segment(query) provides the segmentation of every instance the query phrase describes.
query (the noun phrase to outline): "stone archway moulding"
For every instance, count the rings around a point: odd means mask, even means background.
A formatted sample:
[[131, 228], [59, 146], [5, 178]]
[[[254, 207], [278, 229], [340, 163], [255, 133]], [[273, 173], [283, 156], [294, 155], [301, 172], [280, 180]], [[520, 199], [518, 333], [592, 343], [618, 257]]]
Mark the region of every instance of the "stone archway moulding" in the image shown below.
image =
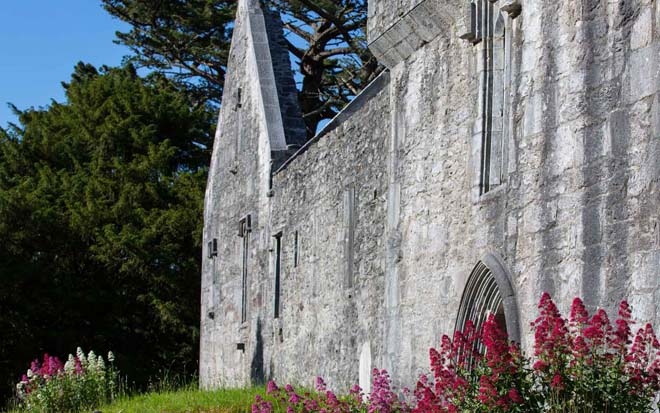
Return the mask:
[[512, 278], [504, 262], [497, 254], [489, 252], [485, 254], [473, 269], [466, 283], [461, 299], [456, 321], [456, 329], [462, 329], [466, 321], [475, 316], [474, 311], [495, 311], [501, 302], [504, 312], [507, 332], [509, 339], [515, 342], [520, 342], [521, 337], [519, 321], [519, 313], [514, 289], [511, 282]]

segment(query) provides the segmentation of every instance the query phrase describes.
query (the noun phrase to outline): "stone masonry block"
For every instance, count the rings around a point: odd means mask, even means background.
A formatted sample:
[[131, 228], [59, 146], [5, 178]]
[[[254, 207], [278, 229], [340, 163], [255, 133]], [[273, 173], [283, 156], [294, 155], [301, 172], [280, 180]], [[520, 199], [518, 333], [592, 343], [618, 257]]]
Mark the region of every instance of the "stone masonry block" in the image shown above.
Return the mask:
[[416, 31], [425, 41], [429, 42], [439, 34], [440, 30], [436, 27], [436, 23], [426, 9], [418, 6], [409, 13], [409, 17]]
[[406, 56], [406, 57], [411, 55], [415, 52], [415, 48], [410, 44], [409, 44], [405, 38], [400, 42], [395, 47], [400, 55], [402, 56]]
[[392, 46], [386, 52], [382, 57], [382, 63], [388, 67], [393, 67], [403, 60], [403, 58], [397, 51], [396, 47]]
[[473, 24], [472, 7], [470, 3], [467, 2], [461, 6], [461, 10], [460, 17], [456, 23], [456, 35], [461, 38], [467, 40], [472, 40], [475, 36]]
[[405, 23], [408, 25], [409, 29], [408, 35], [405, 40], [416, 50], [423, 46], [426, 43], [420, 35], [415, 31], [413, 26], [408, 23]]
[[522, 8], [521, 0], [499, 0], [499, 5], [501, 10], [509, 14], [509, 16], [513, 18], [517, 17], [520, 13]]
[[646, 5], [640, 13], [632, 28], [631, 39], [631, 48], [634, 50], [646, 47], [653, 41], [653, 29], [654, 11], [652, 5]]
[[629, 68], [630, 86], [628, 100], [631, 103], [658, 92], [659, 88], [660, 74], [660, 56], [657, 54], [660, 53], [660, 42], [656, 42], [649, 46], [631, 52]]
[[402, 41], [407, 37], [408, 33], [403, 25], [398, 23], [391, 27], [388, 31], [386, 31], [383, 35], [391, 45], [396, 45]]
[[377, 40], [369, 44], [369, 50], [378, 58], [382, 56], [385, 52], [388, 49], [384, 48], [385, 42], [382, 42]]

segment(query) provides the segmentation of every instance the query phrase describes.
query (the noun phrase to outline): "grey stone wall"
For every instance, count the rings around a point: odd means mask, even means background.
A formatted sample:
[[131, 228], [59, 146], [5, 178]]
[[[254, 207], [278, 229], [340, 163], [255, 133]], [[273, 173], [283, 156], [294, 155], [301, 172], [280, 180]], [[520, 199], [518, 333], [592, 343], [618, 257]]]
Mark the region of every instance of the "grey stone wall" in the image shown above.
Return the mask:
[[380, 63], [390, 68], [409, 58], [412, 53], [442, 34], [446, 34], [450, 32], [449, 28], [457, 25], [462, 27], [469, 12], [469, 2], [458, 0], [383, 0], [369, 3], [368, 36], [369, 48]]
[[[379, 353], [382, 339], [381, 320], [382, 303], [384, 298], [385, 246], [384, 238], [387, 189], [387, 143], [390, 127], [388, 91], [385, 87], [353, 113], [352, 117], [318, 140], [274, 176], [271, 229], [282, 233], [282, 313], [279, 321], [267, 313], [266, 321], [282, 330], [282, 334], [274, 333], [271, 343], [273, 355], [273, 377], [286, 377], [297, 382], [311, 384], [315, 374], [327, 377], [331, 383], [345, 388], [358, 381], [358, 357], [364, 343], [371, 343], [372, 351]], [[272, 308], [272, 292], [265, 306]], [[299, 246], [296, 254], [296, 233]]]
[[[267, 281], [269, 236], [271, 170], [288, 157], [303, 140], [305, 135], [304, 128], [295, 97], [291, 96], [293, 81], [289, 61], [282, 58], [282, 35], [280, 17], [262, 11], [260, 3], [254, 0], [240, 0], [230, 54], [222, 107], [220, 112], [206, 192], [204, 226], [204, 258], [202, 270], [200, 369], [200, 386], [205, 387], [224, 385], [235, 386], [261, 380], [263, 373], [263, 361], [253, 357], [255, 343], [260, 335], [261, 294]], [[239, 222], [248, 216], [251, 222], [251, 230], [247, 235], [247, 322], [242, 323], [243, 257], [243, 238], [239, 237]], [[211, 257], [210, 250], [215, 242], [218, 256]]]
[[[372, 366], [389, 368], [396, 383], [410, 385], [428, 367], [428, 347], [437, 344], [441, 333], [452, 333], [464, 285], [474, 266], [488, 254], [496, 255], [510, 274], [518, 306], [523, 345], [529, 349], [531, 334], [528, 323], [536, 317], [536, 304], [543, 290], [551, 293], [565, 312], [574, 296], [582, 296], [591, 309], [601, 305], [614, 315], [618, 300], [629, 298], [639, 319], [659, 325], [660, 235], [660, 2], [648, 0], [625, 1], [567, 0], [563, 1], [521, 1], [520, 15], [506, 20], [510, 51], [507, 125], [502, 184], [479, 196], [478, 183], [481, 146], [474, 129], [480, 114], [482, 47], [459, 38], [464, 28], [458, 1], [434, 3], [447, 22], [430, 41], [418, 44], [408, 55], [388, 62], [390, 79], [355, 105], [332, 128], [288, 160], [272, 178], [272, 192], [268, 192], [268, 136], [259, 107], [260, 94], [249, 93], [242, 121], [223, 104], [207, 198], [205, 241], [217, 236], [221, 247], [218, 259], [204, 261], [201, 374], [203, 385], [240, 384], [262, 376], [307, 384], [319, 373], [344, 390], [358, 379], [363, 343], [369, 343]], [[240, 242], [234, 225], [246, 211], [254, 211], [251, 254], [249, 322], [241, 326], [237, 307], [240, 303]], [[370, 36], [398, 24], [413, 3], [391, 0], [371, 1]], [[246, 56], [249, 43], [237, 24], [227, 94], [237, 85], [254, 88]], [[274, 234], [282, 233], [282, 315], [273, 319]], [[239, 173], [226, 172], [236, 134], [248, 145], [238, 158]], [[204, 313], [216, 308], [214, 320]], [[238, 343], [245, 343], [245, 351], [237, 350]]]

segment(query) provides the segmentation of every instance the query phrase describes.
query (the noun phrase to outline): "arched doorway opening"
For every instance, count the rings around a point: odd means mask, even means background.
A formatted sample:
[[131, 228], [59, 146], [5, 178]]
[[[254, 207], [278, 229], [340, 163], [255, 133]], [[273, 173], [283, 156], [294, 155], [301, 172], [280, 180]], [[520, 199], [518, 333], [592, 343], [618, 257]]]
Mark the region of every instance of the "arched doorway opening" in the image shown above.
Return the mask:
[[455, 326], [455, 331], [463, 331], [469, 320], [473, 323], [478, 332], [490, 314], [494, 314], [496, 320], [500, 328], [507, 333], [509, 340], [520, 343], [519, 316], [514, 292], [510, 280], [510, 276], [501, 259], [493, 254], [487, 254], [475, 266], [469, 277], [461, 299]]

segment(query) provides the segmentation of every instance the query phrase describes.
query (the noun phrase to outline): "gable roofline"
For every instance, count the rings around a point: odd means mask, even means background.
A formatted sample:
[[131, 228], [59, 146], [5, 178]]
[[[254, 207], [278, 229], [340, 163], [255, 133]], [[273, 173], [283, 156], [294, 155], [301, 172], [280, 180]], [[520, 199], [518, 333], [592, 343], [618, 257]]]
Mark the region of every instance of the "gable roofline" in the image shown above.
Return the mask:
[[255, 60], [261, 107], [265, 118], [268, 138], [271, 152], [283, 152], [290, 151], [291, 147], [299, 147], [305, 142], [305, 128], [297, 101], [297, 93], [284, 38], [282, 22], [279, 16], [275, 13], [268, 11], [260, 0], [240, 0], [239, 7], [246, 13], [248, 41], [252, 44], [253, 56]]

